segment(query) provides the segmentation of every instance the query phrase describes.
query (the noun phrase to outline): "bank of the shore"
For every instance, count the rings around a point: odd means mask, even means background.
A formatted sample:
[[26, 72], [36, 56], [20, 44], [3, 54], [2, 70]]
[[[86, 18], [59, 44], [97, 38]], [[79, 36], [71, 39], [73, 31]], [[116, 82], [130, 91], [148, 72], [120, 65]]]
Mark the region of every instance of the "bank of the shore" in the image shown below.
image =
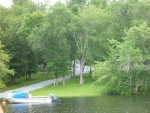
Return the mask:
[[[36, 89], [42, 88], [49, 85], [49, 84], [53, 84], [54, 83], [54, 79], [49, 80], [45, 81], [30, 85], [19, 88], [14, 89], [10, 90], [0, 93], [0, 98], [2, 98], [6, 97], [8, 93], [10, 93], [14, 91], [20, 91], [29, 92]], [[57, 79], [59, 80], [57, 81], [62, 81], [63, 79], [63, 77], [61, 77]], [[70, 77], [70, 75], [66, 76], [65, 75], [65, 79], [69, 79]]]
[[[53, 94], [60, 96], [58, 97], [71, 96], [88, 96], [99, 95], [99, 91], [96, 87], [92, 85], [93, 83], [93, 79], [87, 74], [85, 74], [86, 73], [88, 73], [90, 69], [88, 66], [85, 66], [85, 70], [84, 70], [85, 81], [83, 85], [80, 85], [79, 83], [79, 79], [80, 69], [78, 68], [76, 69], [76, 73], [74, 74], [78, 75], [74, 78], [72, 76], [71, 79], [67, 80], [65, 86], [61, 85], [61, 84], [63, 77], [59, 78], [59, 82], [60, 81], [58, 86], [53, 86], [54, 80], [54, 79], [44, 81], [43, 81], [44, 80], [46, 77], [45, 73], [40, 76], [40, 74], [36, 75], [34, 79], [33, 77], [33, 80], [27, 83], [28, 82], [23, 82], [24, 80], [25, 79], [19, 80], [19, 84], [16, 84], [12, 86], [9, 86], [6, 90], [1, 92], [0, 94], [0, 98], [2, 98], [6, 96], [9, 93], [13, 91], [17, 91], [19, 90], [27, 92], [30, 92], [34, 94], [32, 95], [48, 95], [50, 93], [55, 93]], [[71, 75], [69, 75], [64, 78], [67, 79], [70, 78]], [[43, 82], [35, 83], [42, 80]], [[31, 84], [32, 83], [34, 84]]]
[[[26, 89], [23, 91], [28, 91], [33, 95], [42, 96], [46, 96], [50, 94], [51, 93], [52, 93], [57, 97], [85, 97], [96, 96], [100, 96], [100, 93], [102, 88], [103, 87], [99, 88], [93, 85], [94, 80], [93, 79], [89, 74], [85, 74], [84, 77], [84, 84], [80, 85], [79, 83], [80, 77], [78, 76], [74, 77], [70, 77], [72, 78], [66, 80], [66, 84], [64, 86], [61, 79], [58, 85], [59, 86], [54, 86], [52, 82], [50, 85], [48, 85], [43, 82], [43, 84], [40, 89], [39, 86], [39, 85], [35, 84], [34, 83], [32, 87], [30, 86]], [[7, 91], [9, 92], [5, 92], [5, 94], [1, 95], [0, 98], [3, 98], [6, 93], [8, 93], [12, 91], [12, 90]], [[30, 88], [36, 88], [34, 87], [38, 86], [36, 89], [36, 90]], [[41, 84], [40, 82], [39, 84]], [[22, 89], [24, 89], [23, 87]], [[21, 88], [20, 89], [21, 91]]]
[[58, 86], [54, 86], [53, 84], [47, 86], [43, 88], [31, 91], [31, 94], [34, 95], [50, 95], [48, 94], [52, 93], [57, 97], [78, 97], [93, 96], [99, 96], [100, 94], [100, 92], [102, 88], [103, 87], [99, 88], [98, 88], [93, 85], [94, 79], [93, 81], [92, 77], [87, 74], [85, 74], [84, 77], [84, 84], [80, 85], [79, 82], [79, 76], [75, 77], [73, 77], [70, 79], [66, 80], [66, 85], [62, 85], [62, 81], [61, 83], [60, 81]]

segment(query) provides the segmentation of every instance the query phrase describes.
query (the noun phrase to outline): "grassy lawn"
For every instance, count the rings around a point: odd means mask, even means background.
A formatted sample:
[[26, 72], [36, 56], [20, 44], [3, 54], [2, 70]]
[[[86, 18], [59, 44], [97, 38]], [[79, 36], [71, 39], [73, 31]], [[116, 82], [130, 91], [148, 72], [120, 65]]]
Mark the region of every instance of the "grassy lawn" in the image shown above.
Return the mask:
[[33, 95], [38, 95], [36, 96], [44, 95], [42, 96], [46, 95], [50, 95], [48, 94], [52, 93], [57, 97], [74, 97], [81, 96], [79, 97], [85, 96], [83, 97], [88, 96], [99, 96], [100, 94], [100, 92], [102, 88], [96, 88], [93, 84], [94, 80], [89, 76], [88, 75], [87, 73], [85, 76], [84, 74], [84, 84], [82, 85], [79, 84], [79, 77], [73, 77], [70, 79], [66, 80], [66, 85], [63, 86], [61, 81], [60, 83], [59, 81], [59, 85], [57, 86], [53, 86], [53, 84], [40, 89], [39, 89], [29, 92]]
[[[43, 88], [35, 90], [30, 92], [33, 95], [42, 96], [50, 95], [48, 94], [52, 93], [57, 97], [71, 97], [94, 96], [99, 96], [102, 89], [102, 87], [100, 88], [95, 87], [93, 84], [94, 80], [87, 74], [85, 74], [84, 77], [84, 84], [82, 85], [79, 84], [79, 76], [75, 77], [73, 77], [70, 79], [66, 80], [66, 85], [62, 85], [62, 81], [61, 83], [60, 81], [58, 86], [50, 85], [47, 86]], [[16, 78], [16, 83], [12, 85], [11, 84], [7, 84], [7, 88], [4, 89], [0, 91], [1, 92], [18, 88], [30, 85], [36, 83], [41, 82], [46, 80], [53, 79], [53, 76], [49, 74], [48, 77], [48, 79], [46, 77], [46, 73], [36, 73], [38, 74], [33, 74], [31, 78], [33, 79], [29, 81], [25, 80], [25, 77], [24, 77], [17, 79]]]
[[6, 84], [7, 88], [0, 90], [0, 92], [1, 92], [14, 89], [26, 86], [36, 83], [51, 79], [53, 79], [53, 78], [52, 74], [49, 74], [47, 79], [46, 76], [47, 73], [36, 73], [38, 74], [34, 74], [31, 76], [31, 80], [25, 80], [25, 77], [19, 78], [16, 79], [16, 83], [14, 84]]

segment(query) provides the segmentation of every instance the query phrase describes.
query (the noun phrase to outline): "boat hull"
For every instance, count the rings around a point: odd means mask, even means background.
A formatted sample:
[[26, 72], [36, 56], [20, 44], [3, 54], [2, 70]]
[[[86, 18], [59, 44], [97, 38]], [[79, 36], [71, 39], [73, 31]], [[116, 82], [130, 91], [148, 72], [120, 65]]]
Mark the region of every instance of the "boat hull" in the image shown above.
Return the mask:
[[7, 100], [11, 103], [51, 103], [52, 101], [52, 99], [50, 98], [27, 98], [23, 99], [19, 98], [20, 99], [16, 98], [18, 99], [12, 98], [7, 98]]

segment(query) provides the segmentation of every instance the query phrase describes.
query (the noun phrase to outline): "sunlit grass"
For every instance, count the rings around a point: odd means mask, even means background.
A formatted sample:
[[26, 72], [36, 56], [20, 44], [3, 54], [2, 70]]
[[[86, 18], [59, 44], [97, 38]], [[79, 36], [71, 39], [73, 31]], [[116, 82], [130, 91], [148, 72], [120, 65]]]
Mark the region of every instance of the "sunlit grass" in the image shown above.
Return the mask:
[[[71, 79], [66, 80], [66, 85], [62, 85], [63, 83], [61, 82], [60, 81], [58, 86], [55, 86], [52, 84], [40, 89], [39, 89], [29, 92], [33, 95], [45, 96], [51, 94], [49, 93], [53, 93], [56, 97], [76, 97], [95, 96], [99, 96], [102, 88], [98, 88], [93, 85], [94, 79], [93, 81], [92, 77], [87, 74], [85, 74], [84, 77], [84, 84], [82, 85], [80, 85], [79, 80], [80, 79], [79, 76], [70, 78]], [[0, 92], [10, 90], [26, 86], [40, 82], [47, 80], [52, 79], [53, 79], [52, 73], [48, 75], [48, 79], [46, 77], [46, 73], [37, 73], [32, 75], [32, 80], [28, 81], [24, 79], [26, 78], [24, 77], [17, 79], [16, 78], [16, 83], [12, 85], [11, 84], [7, 84], [7, 88], [4, 89]]]
[[73, 77], [70, 79], [66, 80], [66, 85], [62, 85], [62, 81], [61, 83], [60, 81], [58, 86], [54, 86], [53, 84], [40, 89], [39, 89], [32, 91], [31, 92], [32, 95], [40, 95], [38, 96], [42, 95], [44, 96], [45, 95], [50, 95], [48, 94], [52, 93], [57, 97], [80, 97], [85, 96], [83, 97], [88, 96], [99, 96], [100, 94], [100, 90], [101, 92], [102, 87], [100, 88], [96, 88], [93, 84], [94, 81], [90, 75], [89, 77], [87, 73], [84, 77], [84, 84], [82, 85], [79, 84], [79, 77]]

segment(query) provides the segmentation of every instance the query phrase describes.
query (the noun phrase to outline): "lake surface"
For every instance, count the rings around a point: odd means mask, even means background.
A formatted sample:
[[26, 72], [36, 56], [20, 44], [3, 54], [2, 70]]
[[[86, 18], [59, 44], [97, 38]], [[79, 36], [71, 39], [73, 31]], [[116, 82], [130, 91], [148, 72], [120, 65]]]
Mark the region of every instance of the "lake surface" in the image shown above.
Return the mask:
[[61, 102], [60, 103], [44, 104], [8, 104], [5, 106], [3, 106], [4, 113], [150, 113], [150, 96], [102, 96], [100, 97], [87, 97], [69, 98], [60, 98]]

